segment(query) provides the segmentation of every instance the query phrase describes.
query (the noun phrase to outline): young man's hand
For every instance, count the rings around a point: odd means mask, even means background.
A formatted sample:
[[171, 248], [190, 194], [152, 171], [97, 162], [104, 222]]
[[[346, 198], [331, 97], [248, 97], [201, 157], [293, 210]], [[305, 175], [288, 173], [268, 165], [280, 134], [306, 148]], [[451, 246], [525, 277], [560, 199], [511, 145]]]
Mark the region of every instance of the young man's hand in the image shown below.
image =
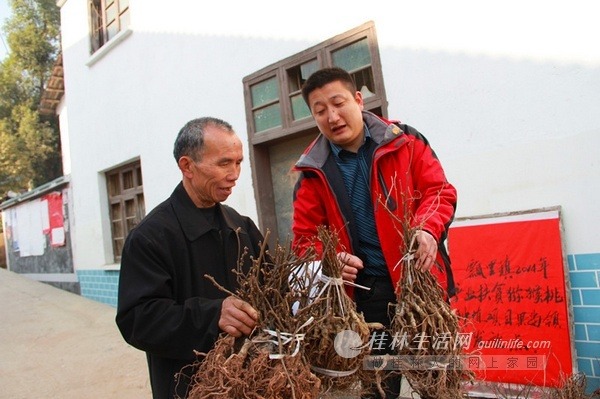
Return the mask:
[[341, 252], [337, 254], [338, 259], [342, 265], [342, 280], [354, 282], [356, 280], [358, 273], [364, 266], [362, 260], [356, 256], [345, 252]]
[[437, 242], [433, 236], [429, 233], [423, 230], [416, 231], [416, 238], [418, 246], [415, 256], [417, 260], [416, 265], [416, 269], [423, 271], [428, 271], [432, 268], [435, 263], [436, 256], [437, 252]]

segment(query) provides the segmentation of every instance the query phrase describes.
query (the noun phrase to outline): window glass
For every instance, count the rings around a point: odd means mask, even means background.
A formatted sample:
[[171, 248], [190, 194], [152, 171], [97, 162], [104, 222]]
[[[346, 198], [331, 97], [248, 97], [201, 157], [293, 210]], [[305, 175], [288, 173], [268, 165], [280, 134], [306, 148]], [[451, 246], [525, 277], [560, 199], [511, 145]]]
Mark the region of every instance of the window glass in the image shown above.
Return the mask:
[[107, 7], [106, 12], [106, 19], [107, 25], [112, 23], [116, 18], [118, 13], [117, 4], [112, 4], [111, 6]]
[[371, 59], [367, 39], [364, 39], [340, 49], [332, 53], [333, 64], [350, 72], [354, 71], [354, 70], [363, 68], [371, 64]]
[[290, 93], [294, 93], [301, 90], [302, 86], [307, 79], [312, 73], [318, 69], [318, 64], [317, 60], [313, 60], [306, 63], [287, 69], [288, 81], [288, 89]]
[[119, 19], [120, 23], [121, 30], [122, 30], [129, 26], [130, 22], [130, 15], [129, 10], [126, 10], [125, 12], [121, 14]]
[[119, 31], [118, 23], [116, 21], [111, 24], [107, 26], [107, 34], [108, 40], [112, 39]]
[[298, 94], [291, 97], [291, 101], [293, 118], [295, 120], [301, 119], [310, 116], [310, 111], [303, 98], [301, 94]]
[[315, 60], [305, 63], [300, 66], [301, 72], [302, 83], [304, 83], [312, 73], [319, 69], [319, 65], [317, 60]]
[[303, 85], [309, 76], [320, 67], [316, 58], [310, 61], [287, 69], [287, 76], [289, 96], [290, 97], [291, 111], [293, 120], [298, 120], [310, 116], [310, 112], [303, 99], [301, 94], [301, 90]]
[[91, 53], [93, 53], [102, 47], [106, 43], [117, 35], [121, 31], [128, 27], [130, 23], [129, 0], [108, 0], [103, 3], [101, 0], [89, 0], [90, 22], [90, 31]]
[[255, 128], [256, 132], [260, 132], [274, 127], [281, 126], [281, 118], [280, 105], [281, 104], [277, 103], [270, 106], [261, 109], [253, 112], [254, 118]]
[[374, 80], [372, 70], [373, 69], [369, 67], [355, 72], [350, 75], [352, 75], [357, 87], [361, 92], [364, 99], [368, 98], [375, 95]]
[[276, 77], [267, 80], [260, 83], [256, 84], [251, 87], [252, 99], [252, 104], [254, 108], [259, 107], [266, 104], [279, 99], [278, 88]]

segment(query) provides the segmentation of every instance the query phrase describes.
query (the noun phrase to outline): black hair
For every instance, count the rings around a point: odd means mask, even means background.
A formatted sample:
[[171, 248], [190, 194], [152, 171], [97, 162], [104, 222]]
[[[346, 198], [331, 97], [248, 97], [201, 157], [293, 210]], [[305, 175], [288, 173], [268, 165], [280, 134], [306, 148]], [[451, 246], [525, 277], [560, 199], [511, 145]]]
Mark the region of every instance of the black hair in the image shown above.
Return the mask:
[[305, 82], [302, 88], [302, 97], [308, 106], [308, 95], [315, 90], [324, 86], [329, 83], [336, 81], [340, 81], [354, 94], [357, 90], [356, 85], [351, 75], [345, 70], [338, 67], [331, 67], [318, 70], [309, 76], [309, 77]]
[[220, 128], [233, 134], [234, 132], [233, 128], [229, 123], [217, 118], [211, 117], [203, 117], [191, 120], [184, 125], [179, 132], [175, 141], [174, 146], [173, 154], [177, 163], [182, 156], [189, 156], [195, 161], [199, 161], [204, 144], [204, 131], [207, 126], [212, 126]]

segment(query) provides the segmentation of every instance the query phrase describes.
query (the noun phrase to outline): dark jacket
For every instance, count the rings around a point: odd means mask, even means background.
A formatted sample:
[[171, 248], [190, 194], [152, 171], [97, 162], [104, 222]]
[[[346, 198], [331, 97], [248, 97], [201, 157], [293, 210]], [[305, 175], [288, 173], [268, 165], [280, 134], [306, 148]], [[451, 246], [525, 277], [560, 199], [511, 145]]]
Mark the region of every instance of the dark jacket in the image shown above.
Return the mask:
[[[169, 198], [149, 213], [131, 232], [127, 238], [122, 254], [116, 322], [125, 340], [133, 346], [147, 353], [153, 397], [162, 399], [174, 397], [175, 373], [196, 360], [194, 350], [207, 353], [212, 347], [220, 332], [218, 325], [223, 298], [228, 296], [206, 278], [205, 274], [213, 276], [219, 284], [231, 291], [237, 290], [237, 279], [232, 270], [236, 268], [243, 251], [247, 247], [249, 255], [258, 255], [263, 237], [251, 219], [241, 215], [231, 207], [221, 204], [217, 205], [221, 221], [222, 229], [220, 233], [211, 227], [197, 209], [180, 183]], [[186, 385], [177, 387], [179, 395], [185, 394]], [[244, 270], [249, 267], [251, 261], [247, 255], [244, 262]]]
[[[407, 125], [400, 125], [383, 119], [368, 111], [363, 111], [363, 118], [376, 145], [371, 162], [370, 184], [376, 227], [383, 254], [394, 286], [400, 278], [402, 268], [397, 266], [403, 256], [402, 233], [404, 219], [410, 215], [410, 228], [419, 228], [431, 233], [438, 243], [436, 265], [431, 271], [450, 296], [454, 295], [454, 283], [449, 258], [444, 244], [449, 226], [454, 217], [457, 199], [457, 191], [447, 180], [441, 164], [425, 137], [415, 129]], [[344, 185], [342, 176], [336, 164], [328, 140], [320, 134], [308, 147], [295, 165], [295, 170], [301, 173], [294, 192], [292, 229], [294, 234], [294, 247], [301, 248], [308, 246], [317, 234], [317, 225], [329, 226], [339, 232], [339, 250], [357, 253], [358, 237], [348, 195]], [[347, 288], [351, 295], [353, 289]]]

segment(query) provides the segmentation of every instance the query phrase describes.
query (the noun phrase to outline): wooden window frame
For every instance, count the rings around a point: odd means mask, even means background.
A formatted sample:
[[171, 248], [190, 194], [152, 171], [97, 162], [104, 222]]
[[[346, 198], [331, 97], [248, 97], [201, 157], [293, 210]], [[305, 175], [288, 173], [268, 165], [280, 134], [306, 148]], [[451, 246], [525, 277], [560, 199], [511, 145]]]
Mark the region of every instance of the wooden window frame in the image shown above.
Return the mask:
[[[319, 68], [333, 66], [332, 53], [355, 42], [366, 39], [371, 59], [370, 67], [372, 71], [375, 95], [364, 100], [365, 108], [387, 118], [387, 101], [374, 22], [370, 21], [353, 29], [329, 39], [305, 50], [268, 66], [244, 78], [243, 83], [250, 158], [254, 191], [257, 203], [259, 223], [262, 229], [270, 231], [272, 243], [279, 238], [270, 165], [269, 146], [290, 139], [306, 135], [315, 135], [319, 133], [312, 116], [294, 121], [291, 106], [287, 71], [316, 58]], [[281, 126], [268, 129], [260, 132], [256, 132], [254, 121], [251, 87], [276, 75], [279, 85], [279, 99], [282, 112], [281, 119]]]
[[[126, 29], [128, 26], [122, 26], [121, 21], [121, 17], [125, 14], [129, 12], [129, 1], [126, 1], [127, 5], [122, 8], [122, 0], [88, 0], [90, 32], [90, 53], [93, 54], [101, 48], [108, 42], [114, 38], [118, 33]], [[109, 38], [109, 31], [107, 17], [107, 8], [114, 3], [117, 10], [114, 22], [117, 26], [114, 36]]]
[[[143, 185], [140, 160], [126, 164], [110, 170], [105, 173], [107, 192], [109, 217], [111, 229], [111, 238], [114, 260], [115, 263], [119, 263], [121, 258], [121, 252], [126, 238], [129, 232], [142, 220], [145, 215], [145, 209]], [[126, 201], [134, 201], [135, 216], [126, 215]], [[117, 194], [111, 191], [111, 181], [114, 176], [118, 176], [119, 185]], [[127, 188], [124, 187], [124, 175], [131, 172], [133, 185]], [[115, 204], [119, 206], [119, 214], [116, 216], [113, 212]], [[120, 224], [121, 236], [115, 230], [115, 224]], [[131, 226], [127, 223], [131, 221]]]

